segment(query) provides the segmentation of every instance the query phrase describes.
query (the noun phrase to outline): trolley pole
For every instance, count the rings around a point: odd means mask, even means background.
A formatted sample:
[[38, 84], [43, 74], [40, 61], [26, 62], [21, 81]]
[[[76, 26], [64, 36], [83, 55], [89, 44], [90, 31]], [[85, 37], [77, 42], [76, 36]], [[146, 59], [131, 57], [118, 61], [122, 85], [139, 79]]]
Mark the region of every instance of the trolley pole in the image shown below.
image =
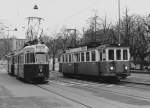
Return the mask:
[[73, 44], [73, 45], [75, 48], [77, 44], [76, 43], [77, 33], [76, 35], [77, 30], [75, 29], [67, 29], [68, 33], [71, 33], [69, 32], [74, 31]]
[[119, 23], [118, 34], [119, 38], [118, 36], [119, 40], [119, 45], [121, 40], [120, 33], [120, 0], [118, 0], [118, 17]]

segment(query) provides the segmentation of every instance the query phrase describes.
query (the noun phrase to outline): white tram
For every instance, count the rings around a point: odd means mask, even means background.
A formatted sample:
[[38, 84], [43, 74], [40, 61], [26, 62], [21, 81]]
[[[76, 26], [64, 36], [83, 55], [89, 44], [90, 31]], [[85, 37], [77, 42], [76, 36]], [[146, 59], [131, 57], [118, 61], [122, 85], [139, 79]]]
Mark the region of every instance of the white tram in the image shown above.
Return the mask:
[[117, 45], [111, 45], [106, 44], [104, 45], [100, 45], [95, 47], [85, 46], [77, 48], [73, 48], [69, 50], [66, 50], [66, 52], [62, 54], [60, 58], [60, 62], [59, 71], [63, 73], [64, 76], [71, 75], [84, 75], [101, 77], [103, 78], [114, 77], [118, 79], [123, 79], [130, 75], [130, 67], [129, 63], [130, 59], [129, 47], [125, 47]]
[[8, 73], [15, 76], [19, 78], [21, 78], [27, 81], [38, 81], [36, 80], [44, 81], [48, 80], [49, 76], [49, 69], [48, 56], [48, 52], [49, 50], [47, 46], [43, 44], [34, 44], [36, 45], [32, 45], [24, 47], [23, 49], [18, 52], [9, 56], [8, 59]]

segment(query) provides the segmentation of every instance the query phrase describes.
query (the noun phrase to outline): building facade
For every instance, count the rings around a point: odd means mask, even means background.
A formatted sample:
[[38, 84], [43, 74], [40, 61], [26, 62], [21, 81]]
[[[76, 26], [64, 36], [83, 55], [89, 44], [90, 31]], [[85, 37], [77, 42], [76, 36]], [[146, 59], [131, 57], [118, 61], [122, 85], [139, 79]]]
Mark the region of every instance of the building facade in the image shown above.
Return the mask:
[[24, 44], [26, 41], [26, 39], [11, 38], [7, 39], [3, 38], [4, 39], [0, 39], [0, 59], [6, 58], [5, 57], [5, 56], [12, 52], [14, 52], [20, 50], [22, 47], [23, 49]]

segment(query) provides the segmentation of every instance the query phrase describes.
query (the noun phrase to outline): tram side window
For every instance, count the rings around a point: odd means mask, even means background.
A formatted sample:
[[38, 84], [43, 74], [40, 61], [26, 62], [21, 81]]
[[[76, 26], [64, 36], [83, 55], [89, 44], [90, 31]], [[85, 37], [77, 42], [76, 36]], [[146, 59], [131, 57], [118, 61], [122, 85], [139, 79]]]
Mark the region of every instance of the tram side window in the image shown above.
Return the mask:
[[86, 53], [86, 61], [90, 61], [90, 55], [89, 54], [91, 53], [87, 52]]
[[103, 53], [105, 53], [105, 50], [103, 50]]
[[91, 54], [91, 60], [93, 61], [97, 60], [96, 59], [95, 51], [92, 51]]
[[35, 63], [35, 58], [34, 53], [30, 53], [30, 61], [31, 63]]
[[29, 60], [30, 56], [28, 52], [26, 55], [26, 63], [30, 63], [30, 58]]
[[75, 62], [80, 62], [80, 53], [76, 53], [74, 54], [73, 55], [74, 59], [72, 60]]
[[62, 58], [62, 62], [65, 62], [65, 56], [63, 54]]
[[35, 57], [34, 53], [27, 53], [25, 56], [25, 62], [28, 63], [35, 63]]
[[111, 60], [114, 60], [114, 50], [109, 50], [108, 52], [108, 56], [109, 58], [107, 59]]
[[69, 54], [69, 62], [71, 62], [71, 54]]
[[65, 55], [66, 60], [64, 61], [67, 62], [68, 62], [68, 55]]
[[18, 65], [20, 62], [20, 55], [17, 56], [18, 60]]
[[22, 55], [19, 56], [20, 62], [22, 65], [24, 62], [24, 56]]
[[119, 49], [117, 50], [116, 51], [116, 58], [117, 60], [121, 60], [121, 50]]
[[102, 52], [100, 52], [100, 61], [102, 61]]
[[128, 55], [127, 50], [123, 50], [123, 60], [128, 60]]
[[81, 61], [84, 61], [84, 53], [81, 53]]
[[78, 54], [76, 52], [74, 55], [74, 62], [77, 62], [77, 58]]
[[17, 63], [16, 58], [15, 56], [14, 59], [14, 63]]
[[15, 62], [15, 60], [13, 56], [12, 58], [12, 64], [16, 63]]

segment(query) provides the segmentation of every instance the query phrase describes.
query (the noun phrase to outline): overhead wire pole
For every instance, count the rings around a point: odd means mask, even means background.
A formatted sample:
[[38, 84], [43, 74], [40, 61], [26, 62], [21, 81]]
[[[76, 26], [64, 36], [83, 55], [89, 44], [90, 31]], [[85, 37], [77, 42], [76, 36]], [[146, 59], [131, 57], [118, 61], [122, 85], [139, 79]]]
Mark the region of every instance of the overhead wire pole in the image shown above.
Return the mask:
[[95, 13], [94, 20], [95, 20], [94, 23], [94, 29], [95, 27], [94, 32], [94, 41], [96, 41], [96, 37], [97, 25], [97, 16], [98, 18], [97, 13]]
[[119, 46], [120, 44], [121, 39], [120, 35], [121, 37], [120, 32], [120, 0], [118, 0], [118, 14], [119, 26], [118, 31], [119, 33], [118, 34], [119, 38], [118, 36], [119, 40]]

